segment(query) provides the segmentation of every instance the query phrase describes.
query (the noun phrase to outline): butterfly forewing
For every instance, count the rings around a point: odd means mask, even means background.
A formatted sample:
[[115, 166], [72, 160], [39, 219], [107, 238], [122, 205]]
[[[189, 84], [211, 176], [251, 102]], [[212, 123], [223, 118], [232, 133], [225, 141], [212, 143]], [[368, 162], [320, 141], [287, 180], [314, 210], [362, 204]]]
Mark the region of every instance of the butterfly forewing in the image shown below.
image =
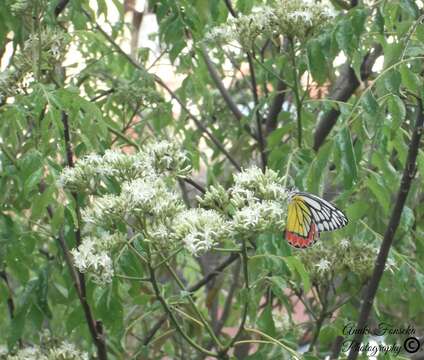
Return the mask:
[[286, 238], [291, 245], [299, 248], [305, 248], [311, 246], [319, 237], [319, 232], [336, 230], [344, 226], [348, 223], [347, 217], [342, 212], [329, 202], [314, 195], [301, 192], [293, 192], [291, 196], [291, 200], [288, 207], [288, 214], [286, 232]]

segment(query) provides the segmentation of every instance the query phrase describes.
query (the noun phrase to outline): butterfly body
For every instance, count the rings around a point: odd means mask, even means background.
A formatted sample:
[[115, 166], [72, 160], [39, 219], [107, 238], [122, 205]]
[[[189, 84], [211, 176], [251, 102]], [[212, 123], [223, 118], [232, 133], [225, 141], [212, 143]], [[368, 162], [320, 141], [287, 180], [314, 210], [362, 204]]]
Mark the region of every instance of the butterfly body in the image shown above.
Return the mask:
[[348, 223], [347, 217], [343, 213], [343, 212], [327, 201], [315, 195], [303, 192], [293, 191], [290, 195], [290, 199], [288, 207], [288, 214], [286, 230], [286, 238], [290, 245], [299, 248], [306, 248], [314, 244], [319, 237], [319, 233], [323, 231], [332, 231], [340, 228], [344, 226]]

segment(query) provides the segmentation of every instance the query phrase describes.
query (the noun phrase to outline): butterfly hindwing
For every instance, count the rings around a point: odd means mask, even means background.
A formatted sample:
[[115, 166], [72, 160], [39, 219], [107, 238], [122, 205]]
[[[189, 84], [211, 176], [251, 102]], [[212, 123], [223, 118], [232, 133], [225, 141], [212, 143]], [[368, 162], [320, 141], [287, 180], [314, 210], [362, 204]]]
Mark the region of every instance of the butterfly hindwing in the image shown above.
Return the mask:
[[329, 202], [314, 195], [302, 192], [293, 192], [291, 196], [291, 200], [288, 206], [288, 214], [286, 232], [286, 238], [290, 245], [299, 248], [305, 248], [314, 244], [319, 237], [319, 232], [336, 230], [346, 225], [348, 221], [346, 216], [342, 212]]

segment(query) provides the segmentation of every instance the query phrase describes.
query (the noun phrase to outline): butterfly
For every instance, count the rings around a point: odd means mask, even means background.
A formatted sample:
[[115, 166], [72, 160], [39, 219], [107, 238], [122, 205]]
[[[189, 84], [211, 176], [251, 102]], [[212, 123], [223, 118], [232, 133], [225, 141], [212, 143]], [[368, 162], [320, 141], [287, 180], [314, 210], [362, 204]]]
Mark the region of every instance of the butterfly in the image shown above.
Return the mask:
[[340, 228], [344, 226], [348, 223], [348, 219], [343, 212], [327, 201], [315, 195], [303, 192], [294, 191], [289, 194], [288, 216], [285, 236], [289, 244], [297, 248], [306, 248], [312, 245], [318, 240], [320, 231], [332, 231]]

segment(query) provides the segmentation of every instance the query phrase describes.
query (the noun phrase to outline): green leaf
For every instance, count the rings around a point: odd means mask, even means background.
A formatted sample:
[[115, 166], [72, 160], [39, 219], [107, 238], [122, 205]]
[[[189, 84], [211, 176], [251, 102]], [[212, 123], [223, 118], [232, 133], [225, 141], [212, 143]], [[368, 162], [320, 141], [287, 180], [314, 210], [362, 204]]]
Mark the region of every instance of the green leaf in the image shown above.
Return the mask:
[[388, 111], [392, 118], [392, 125], [391, 127], [392, 131], [396, 131], [399, 127], [405, 118], [406, 116], [406, 109], [404, 104], [402, 100], [396, 95], [391, 95], [388, 99], [387, 101]]
[[24, 184], [24, 194], [25, 196], [29, 194], [34, 188], [39, 186], [41, 179], [43, 175], [43, 169], [39, 168], [29, 176], [26, 180]]
[[386, 69], [394, 64], [399, 61], [401, 55], [404, 48], [404, 44], [402, 43], [387, 43], [383, 46], [384, 56], [384, 69]]
[[309, 192], [316, 193], [320, 193], [320, 189], [322, 178], [326, 176], [327, 171], [327, 167], [330, 157], [333, 152], [333, 147], [334, 143], [332, 139], [320, 147], [320, 148], [315, 159], [314, 160], [311, 165], [308, 174], [307, 187]]
[[119, 330], [121, 328], [123, 319], [123, 308], [117, 287], [117, 281], [113, 281], [113, 286], [108, 288], [103, 291], [103, 293], [98, 300], [96, 306], [96, 312], [98, 317], [103, 321], [105, 325], [115, 330]]
[[419, 17], [420, 13], [420, 11], [415, 1], [409, 0], [400, 0], [400, 5], [403, 10], [413, 19], [417, 19]]
[[24, 330], [27, 314], [26, 316], [26, 312], [22, 311], [17, 313], [13, 319], [12, 319], [8, 336], [8, 345], [9, 349], [12, 349], [15, 345], [16, 343], [22, 336]]
[[315, 81], [319, 84], [323, 84], [327, 78], [327, 69], [325, 55], [322, 46], [320, 42], [316, 40], [311, 40], [308, 45], [307, 50], [309, 68], [312, 76]]
[[52, 186], [48, 186], [43, 193], [39, 194], [36, 195], [33, 201], [32, 209], [31, 214], [33, 219], [36, 220], [40, 218], [44, 213], [46, 211], [47, 207], [52, 200], [53, 200], [53, 196], [56, 189]]
[[62, 204], [58, 204], [57, 207], [55, 207], [52, 219], [51, 220], [50, 224], [54, 233], [56, 233], [63, 224], [64, 222], [64, 207]]
[[391, 192], [385, 187], [383, 180], [380, 175], [374, 173], [366, 180], [366, 184], [374, 195], [386, 214], [389, 212], [391, 201], [390, 196]]
[[267, 145], [270, 150], [278, 146], [281, 146], [281, 143], [283, 139], [283, 136], [291, 132], [295, 126], [295, 124], [293, 123], [288, 123], [277, 129], [271, 132], [271, 133], [267, 138]]
[[264, 309], [259, 317], [257, 321], [259, 329], [265, 333], [273, 337], [277, 336], [276, 335], [276, 330], [273, 318], [272, 309], [272, 307], [270, 303], [264, 308]]
[[354, 9], [351, 13], [351, 18], [353, 30], [356, 36], [359, 37], [361, 36], [365, 29], [365, 23], [368, 16], [368, 10], [364, 8], [356, 8], [358, 9]]
[[38, 278], [38, 284], [36, 293], [37, 297], [36, 298], [38, 307], [43, 313], [47, 318], [52, 318], [52, 314], [49, 307], [48, 302], [48, 298], [49, 276], [49, 269], [48, 265], [39, 271]]
[[358, 171], [355, 153], [353, 147], [352, 141], [350, 133], [349, 128], [345, 126], [340, 132], [338, 138], [338, 145], [340, 149], [341, 155], [341, 162], [342, 172], [344, 183], [345, 189], [350, 189], [357, 181], [358, 175]]
[[421, 87], [421, 83], [420, 79], [417, 74], [416, 74], [406, 65], [404, 64], [399, 67], [399, 71], [401, 75], [402, 85], [404, 85], [407, 89], [416, 94], [420, 94], [419, 93]]
[[352, 25], [350, 19], [345, 19], [339, 23], [334, 30], [335, 34], [335, 38], [338, 45], [341, 50], [345, 51], [346, 54], [350, 56], [355, 48], [356, 44], [356, 39], [354, 39], [354, 33]]
[[13, 348], [16, 343], [22, 336], [24, 329], [28, 311], [32, 302], [33, 293], [37, 286], [38, 280], [34, 279], [27, 283], [23, 292], [19, 297], [17, 303], [17, 307], [15, 311], [15, 316], [12, 320], [9, 334], [8, 339], [8, 347]]
[[384, 80], [384, 85], [387, 90], [392, 93], [397, 94], [399, 93], [399, 89], [401, 82], [401, 75], [398, 70], [392, 69], [385, 75]]
[[67, 332], [70, 333], [79, 326], [86, 326], [86, 323], [84, 314], [82, 309], [81, 306], [74, 305], [74, 307], [69, 308], [72, 310], [69, 314], [65, 323]]
[[338, 330], [333, 325], [329, 324], [322, 327], [320, 332], [319, 335], [319, 341], [321, 346], [327, 346], [331, 345], [334, 340], [339, 334]]
[[346, 211], [347, 217], [349, 218], [350, 222], [353, 222], [362, 218], [367, 214], [368, 207], [368, 203], [366, 201], [360, 200], [359, 200], [347, 206]]
[[374, 115], [379, 111], [379, 107], [378, 103], [375, 98], [371, 89], [367, 89], [364, 93], [361, 98], [361, 103], [363, 107], [366, 112], [372, 115]]
[[303, 285], [304, 291], [306, 293], [310, 290], [311, 284], [309, 276], [302, 262], [298, 259], [292, 256], [290, 257], [285, 257], [284, 259], [291, 272], [299, 274]]

